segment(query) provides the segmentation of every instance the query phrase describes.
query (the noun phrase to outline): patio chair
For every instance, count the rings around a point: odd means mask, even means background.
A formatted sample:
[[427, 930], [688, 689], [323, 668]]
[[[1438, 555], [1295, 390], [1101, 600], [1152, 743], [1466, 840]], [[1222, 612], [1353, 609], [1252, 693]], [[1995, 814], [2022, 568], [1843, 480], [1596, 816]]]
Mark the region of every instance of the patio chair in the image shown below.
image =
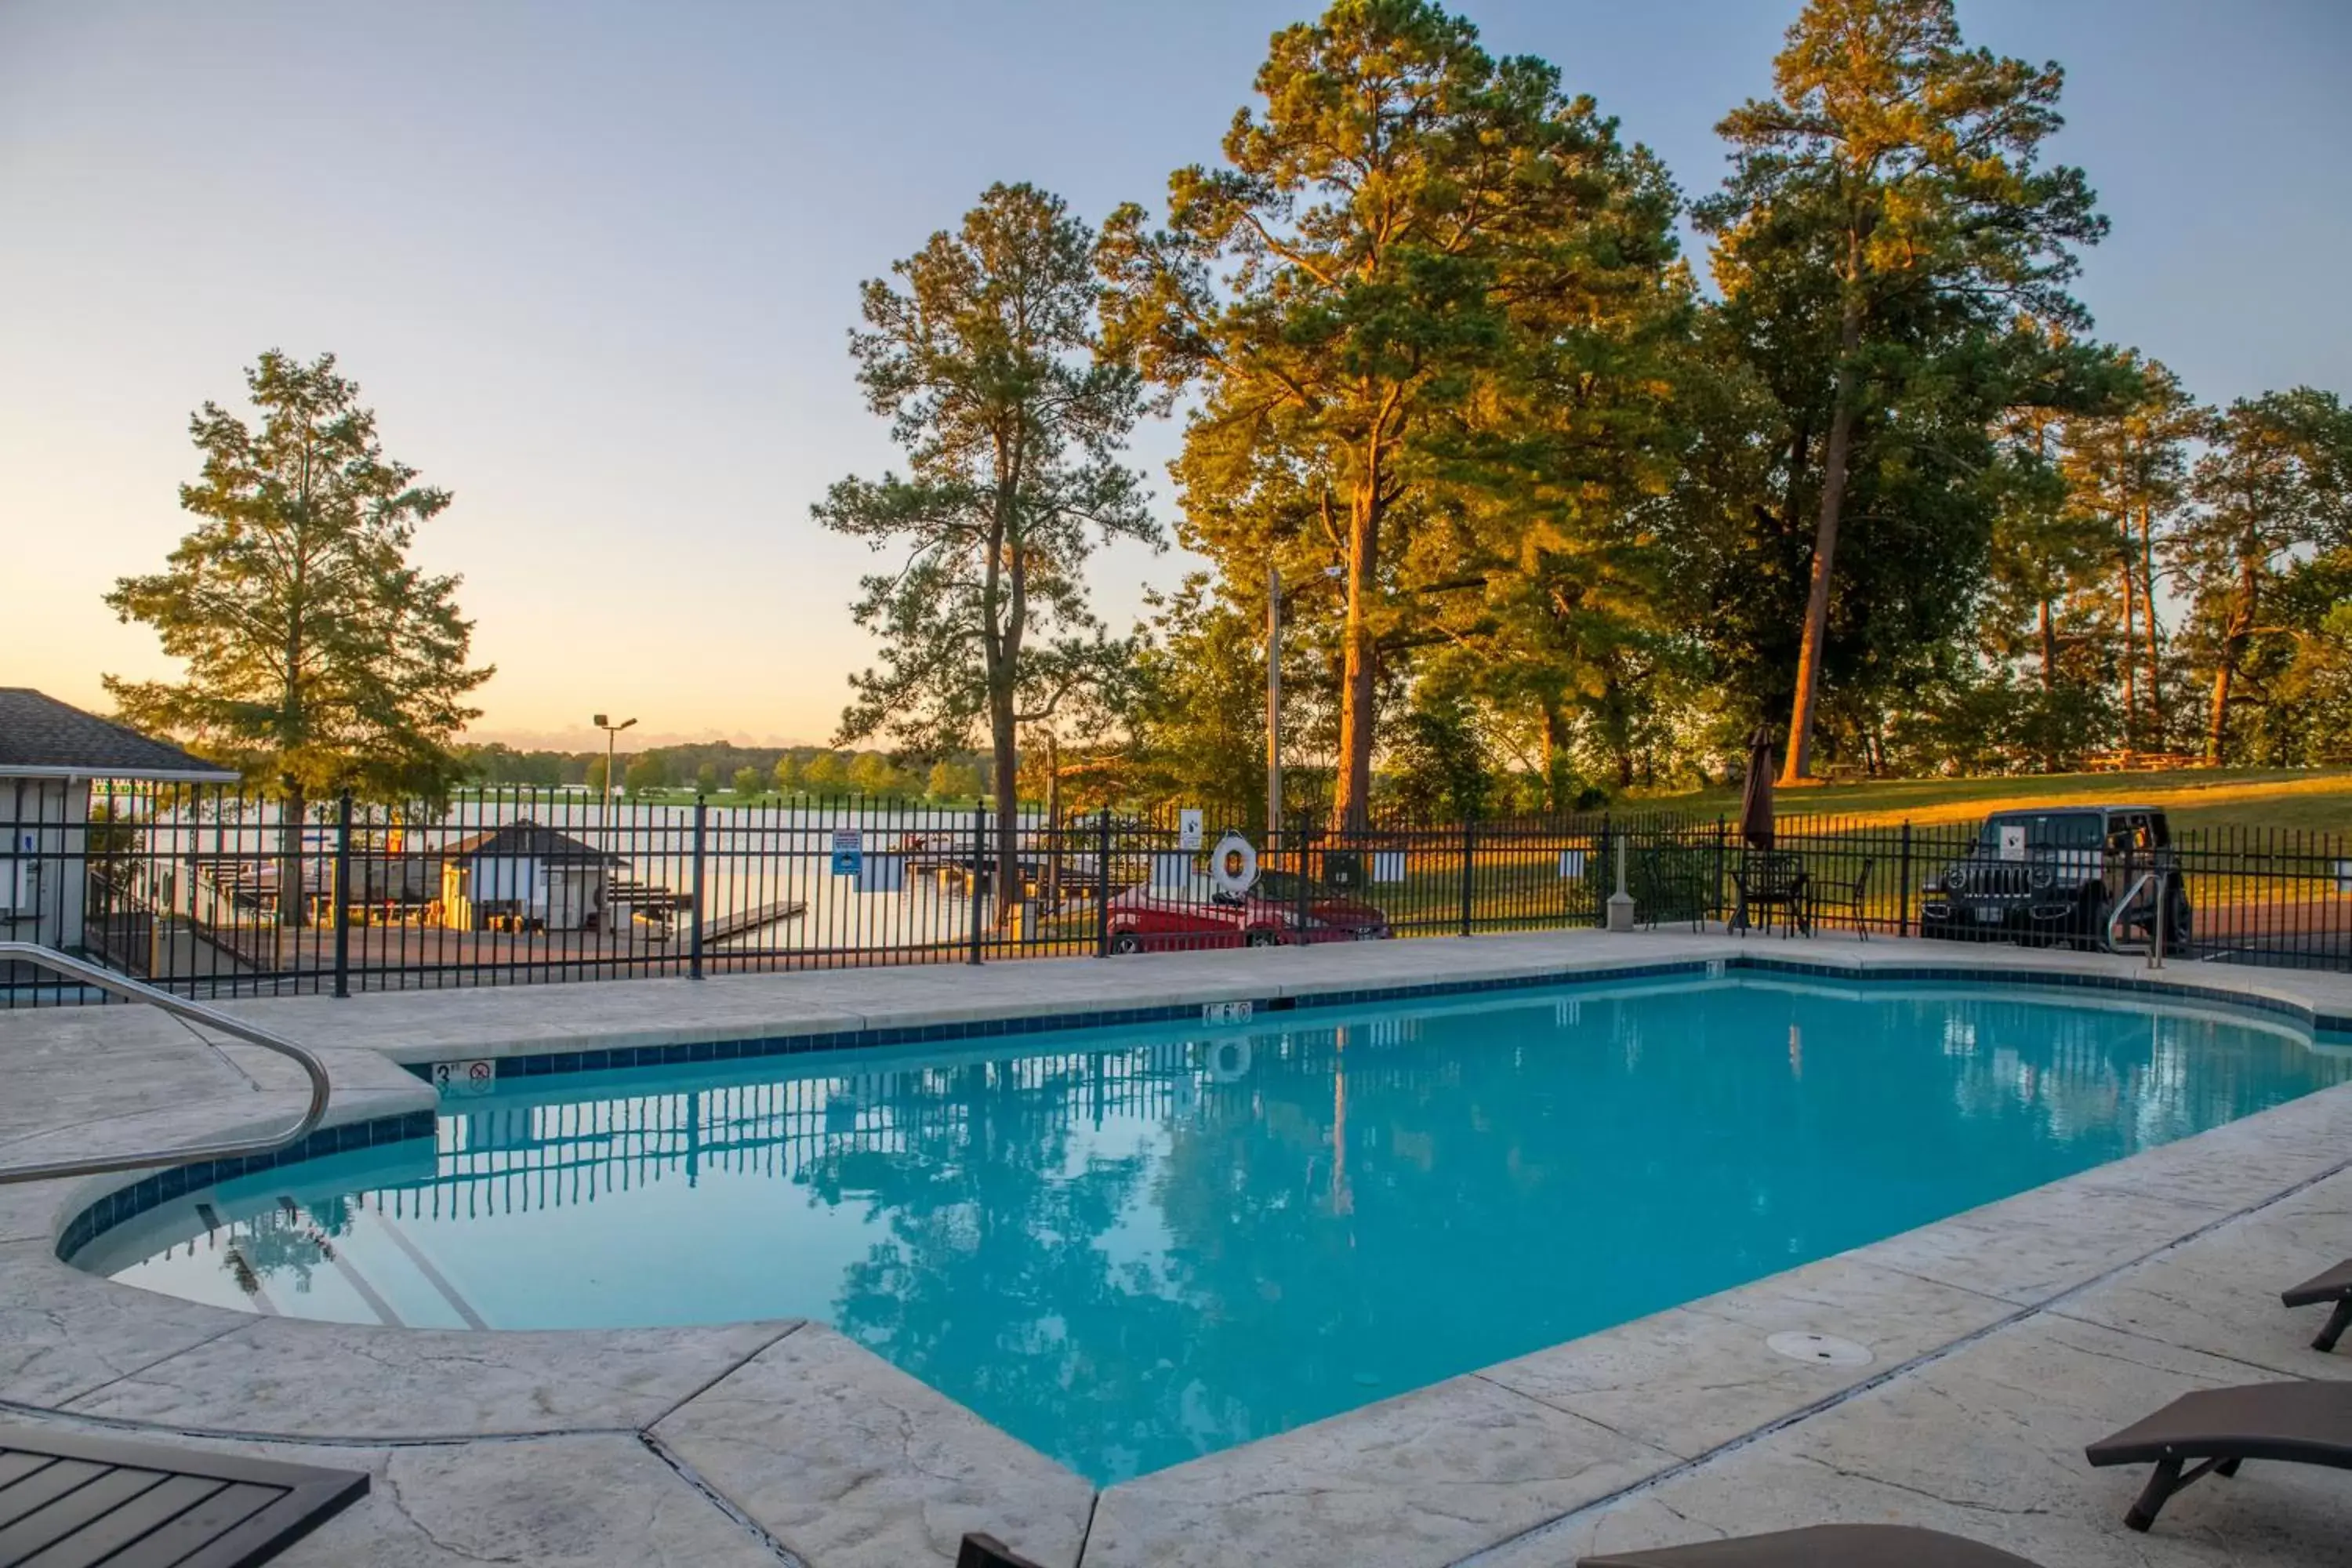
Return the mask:
[[2291, 1308], [2333, 1302], [2335, 1310], [2311, 1346], [2323, 1352], [2333, 1351], [2347, 1329], [2352, 1327], [2352, 1258], [2348, 1258], [2326, 1271], [2283, 1293], [2283, 1303]]
[[995, 1537], [972, 1531], [962, 1538], [954, 1568], [1042, 1568], [1041, 1564], [1013, 1551]]
[[1662, 1548], [1605, 1553], [1580, 1558], [1579, 1568], [2036, 1568], [2028, 1559], [1962, 1538], [1921, 1527], [1881, 1524], [1830, 1524]]
[[2124, 1521], [2133, 1531], [2147, 1531], [2168, 1500], [2209, 1473], [2232, 1478], [2246, 1459], [2275, 1460], [2352, 1469], [2352, 1382], [2299, 1381], [2201, 1389], [2184, 1395], [2136, 1424], [2088, 1447], [2085, 1456], [2094, 1467], [2153, 1463], [2157, 1468]]
[[1845, 912], [1851, 915], [1859, 941], [1868, 941], [1870, 936], [1864, 917], [1869, 885], [1874, 861], [1864, 858], [1856, 875], [1849, 881], [1843, 879], [1825, 884], [1809, 883], [1809, 926], [1818, 926], [1823, 913]]
[[1686, 872], [1677, 876], [1677, 864], [1665, 847], [1652, 845], [1638, 851], [1634, 859], [1633, 889], [1640, 923], [1654, 931], [1664, 921], [1689, 921], [1695, 933], [1703, 931], [1709, 901], [1701, 888]]
[[1744, 857], [1741, 864], [1731, 871], [1737, 897], [1730, 928], [1744, 935], [1753, 923], [1757, 911], [1762, 911], [1769, 933], [1774, 910], [1780, 911], [1786, 932], [1802, 930], [1808, 936], [1811, 930], [1807, 910], [1810, 879], [1801, 861], [1792, 854], [1765, 851]]

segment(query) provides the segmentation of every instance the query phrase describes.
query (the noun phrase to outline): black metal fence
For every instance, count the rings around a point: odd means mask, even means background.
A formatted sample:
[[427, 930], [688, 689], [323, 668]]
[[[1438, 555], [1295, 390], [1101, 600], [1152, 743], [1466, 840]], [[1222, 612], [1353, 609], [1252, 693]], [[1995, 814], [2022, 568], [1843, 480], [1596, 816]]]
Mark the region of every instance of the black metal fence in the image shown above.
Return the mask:
[[[182, 993], [211, 996], [301, 994], [914, 963], [959, 963], [1569, 928], [1601, 924], [1621, 868], [1641, 925], [1744, 924], [1748, 929], [2103, 943], [2105, 920], [1994, 927], [1937, 891], [1948, 868], [1983, 857], [1975, 823], [1895, 824], [1858, 817], [1785, 816], [1771, 852], [1748, 850], [1722, 817], [1600, 813], [1442, 824], [1384, 817], [1354, 833], [1307, 819], [1271, 831], [1215, 809], [1020, 816], [1008, 858], [1020, 896], [999, 897], [1004, 858], [992, 812], [864, 798], [745, 805], [608, 801], [583, 790], [486, 790], [428, 811], [330, 802], [292, 821], [278, 805], [216, 787], [99, 783], [0, 796], [0, 935], [64, 947]], [[2177, 834], [2164, 870], [2187, 899], [2167, 938], [2176, 954], [2352, 970], [2352, 844], [2335, 835], [2221, 828]], [[0, 1006], [85, 999], [19, 970], [0, 969]]]

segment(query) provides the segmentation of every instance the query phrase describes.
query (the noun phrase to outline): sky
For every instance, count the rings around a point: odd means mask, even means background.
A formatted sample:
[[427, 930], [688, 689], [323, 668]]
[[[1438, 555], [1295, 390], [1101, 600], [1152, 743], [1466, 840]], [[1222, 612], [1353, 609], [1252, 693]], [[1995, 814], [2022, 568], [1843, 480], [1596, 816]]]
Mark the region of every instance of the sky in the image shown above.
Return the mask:
[[[846, 612], [870, 552], [814, 525], [808, 509], [833, 479], [894, 463], [883, 422], [864, 410], [845, 350], [859, 284], [952, 223], [993, 180], [1037, 182], [1096, 221], [1124, 199], [1158, 204], [1171, 168], [1211, 161], [1275, 28], [1305, 16], [1309, 0], [861, 0], [861, 4], [429, 0], [354, 6], [260, 0], [0, 0], [0, 679], [104, 710], [100, 674], [169, 675], [150, 629], [118, 624], [100, 598], [118, 576], [155, 570], [187, 524], [175, 489], [196, 470], [186, 420], [207, 397], [234, 405], [259, 352], [332, 353], [377, 413], [387, 450], [457, 497], [418, 538], [423, 563], [461, 574], [479, 659], [497, 665], [475, 733], [523, 744], [587, 746], [592, 712], [637, 717], [644, 738], [822, 742], [871, 648]], [[2078, 286], [2104, 336], [2163, 359], [2208, 401], [2306, 383], [2352, 394], [2352, 5], [2336, 0], [1959, 0], [1969, 41], [2069, 69], [2058, 158], [2086, 167], [2114, 226]], [[1722, 112], [1761, 91], [1796, 0], [1464, 0], [1493, 51], [1542, 54], [1700, 195], [1722, 178]], [[1097, 606], [1118, 628], [1186, 563], [1124, 545], [1097, 558]], [[1139, 431], [1135, 458], [1165, 493], [1172, 425]]]

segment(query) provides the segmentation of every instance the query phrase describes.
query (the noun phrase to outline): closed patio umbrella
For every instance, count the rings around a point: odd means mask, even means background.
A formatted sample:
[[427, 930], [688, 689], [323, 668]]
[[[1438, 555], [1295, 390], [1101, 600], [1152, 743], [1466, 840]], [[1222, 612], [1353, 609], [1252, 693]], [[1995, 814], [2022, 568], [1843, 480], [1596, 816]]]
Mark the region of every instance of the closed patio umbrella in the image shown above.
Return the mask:
[[1775, 840], [1773, 780], [1777, 766], [1770, 727], [1759, 724], [1750, 738], [1739, 821], [1740, 838], [1748, 846], [1760, 850], [1771, 850]]

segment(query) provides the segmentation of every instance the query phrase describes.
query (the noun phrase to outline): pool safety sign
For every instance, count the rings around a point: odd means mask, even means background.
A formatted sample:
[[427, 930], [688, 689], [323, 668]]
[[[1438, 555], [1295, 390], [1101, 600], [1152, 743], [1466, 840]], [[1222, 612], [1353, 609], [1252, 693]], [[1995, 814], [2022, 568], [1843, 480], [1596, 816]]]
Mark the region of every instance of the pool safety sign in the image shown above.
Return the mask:
[[1999, 858], [2006, 862], [2023, 861], [2027, 857], [2027, 830], [2023, 825], [2002, 825], [2000, 828]]
[[831, 869], [834, 876], [857, 877], [861, 873], [863, 859], [862, 831], [855, 828], [835, 828], [832, 839]]
[[1180, 833], [1179, 848], [1184, 851], [1198, 851], [1204, 844], [1204, 812], [1199, 808], [1185, 808], [1180, 811]]
[[460, 1096], [487, 1093], [496, 1086], [496, 1062], [488, 1059], [465, 1059], [433, 1063], [431, 1068], [431, 1079], [435, 1088], [445, 1096]]

